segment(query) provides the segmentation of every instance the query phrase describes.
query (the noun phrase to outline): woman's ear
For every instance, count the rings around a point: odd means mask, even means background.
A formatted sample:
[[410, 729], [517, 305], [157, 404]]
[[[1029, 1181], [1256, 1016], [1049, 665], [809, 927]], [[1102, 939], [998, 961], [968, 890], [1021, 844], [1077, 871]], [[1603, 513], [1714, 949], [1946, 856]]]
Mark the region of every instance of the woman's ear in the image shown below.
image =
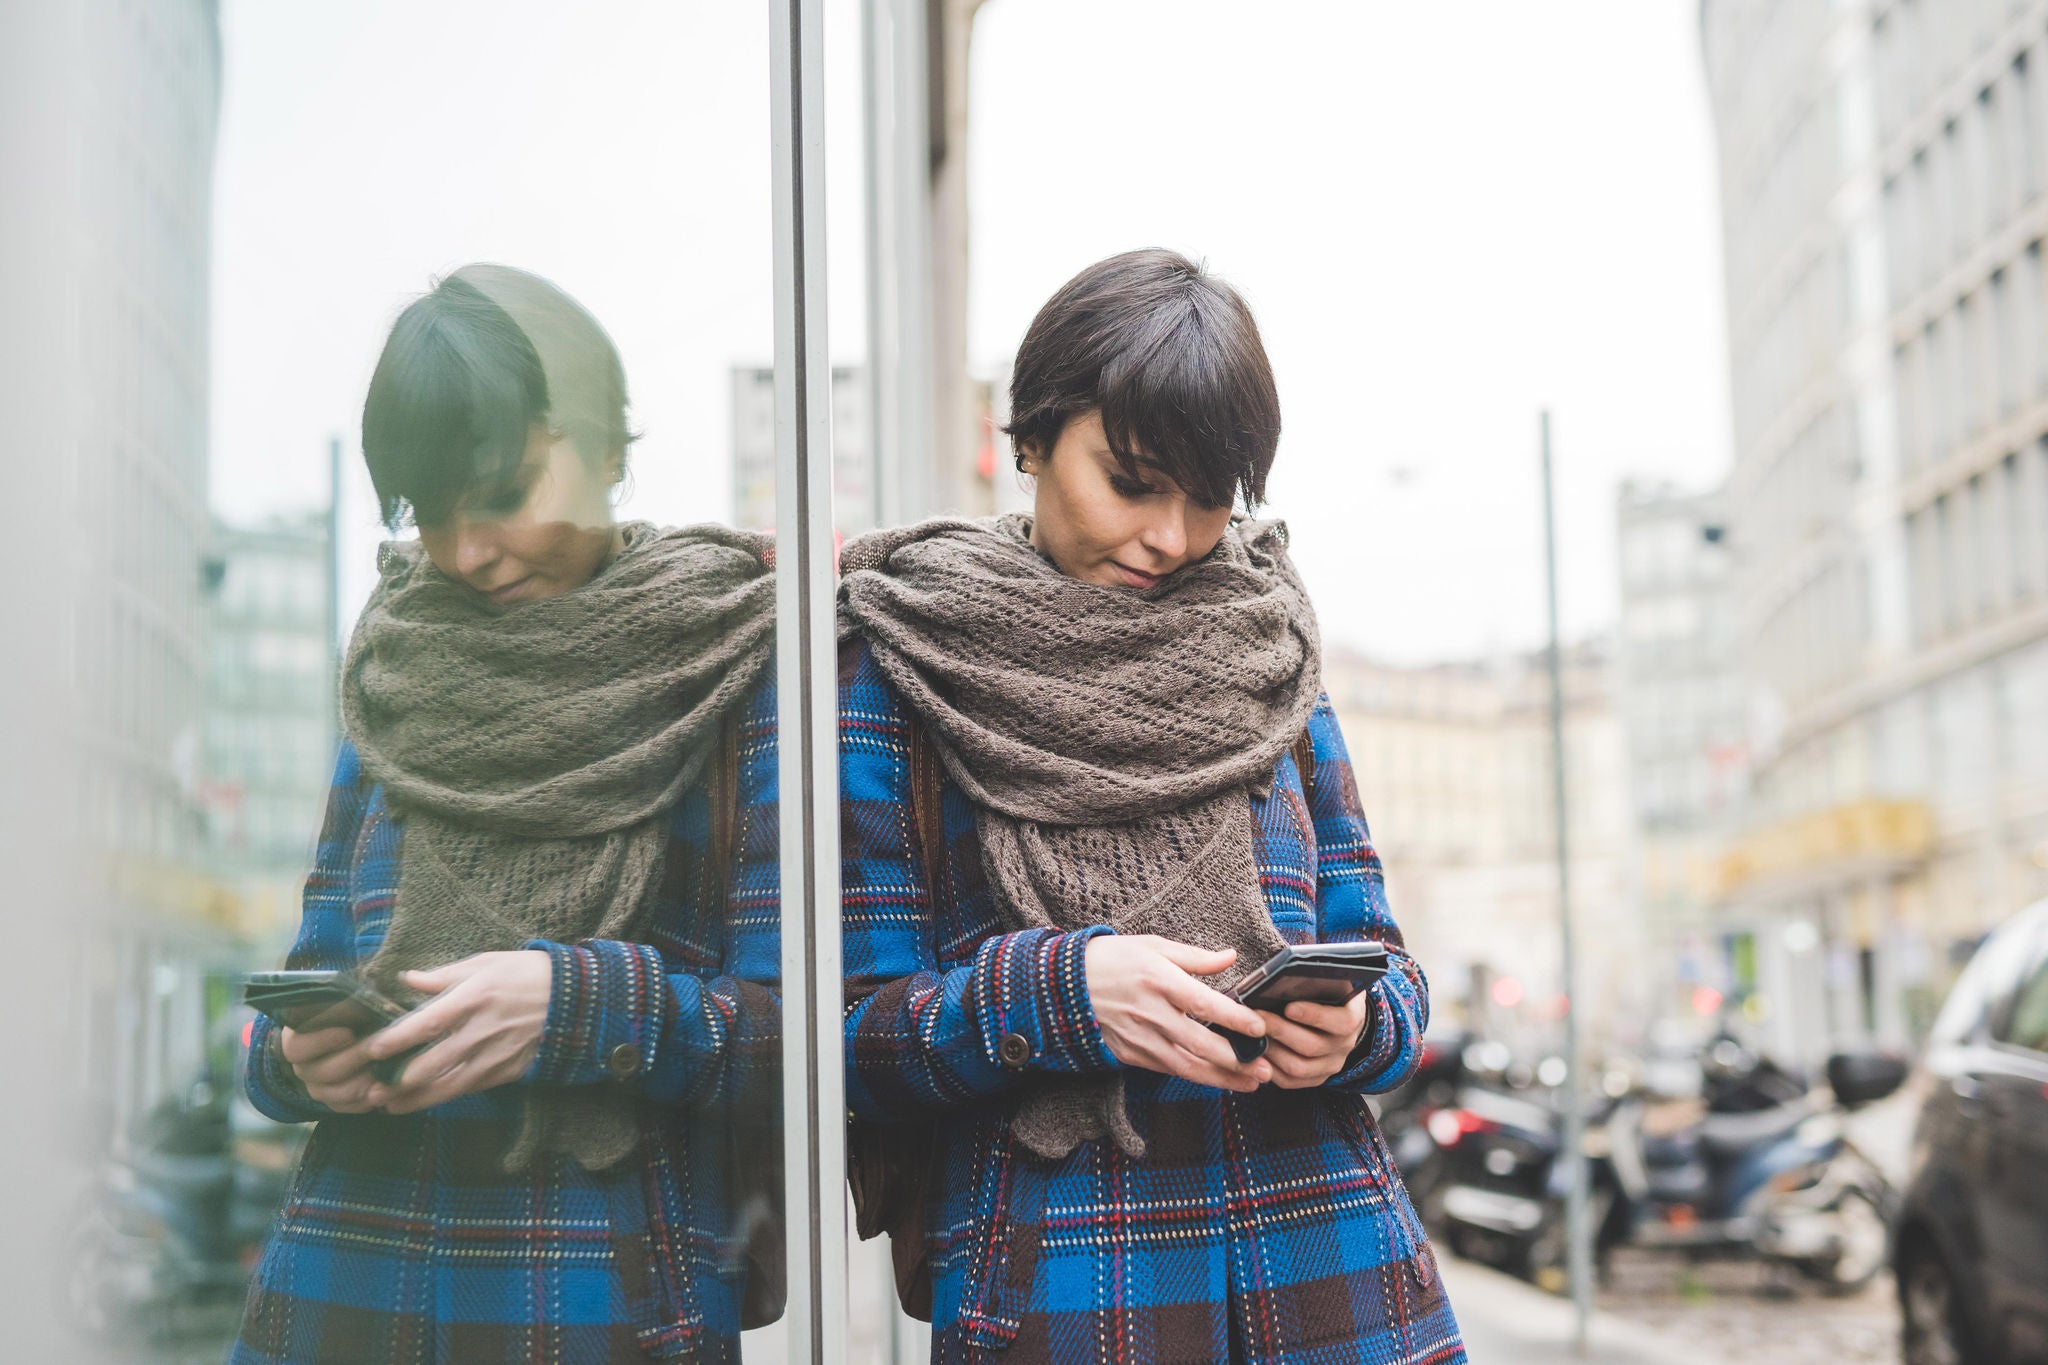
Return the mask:
[[1020, 474], [1037, 475], [1042, 463], [1041, 452], [1038, 443], [1034, 442], [1019, 447], [1016, 456], [1016, 468]]

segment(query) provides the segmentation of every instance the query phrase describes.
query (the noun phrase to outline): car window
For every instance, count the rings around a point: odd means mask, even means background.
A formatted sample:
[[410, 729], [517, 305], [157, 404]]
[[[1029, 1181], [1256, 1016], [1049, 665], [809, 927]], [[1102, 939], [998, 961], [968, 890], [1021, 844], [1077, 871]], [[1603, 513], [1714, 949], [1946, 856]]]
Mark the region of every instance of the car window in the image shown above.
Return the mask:
[[1955, 1045], [1978, 1036], [1987, 1015], [2006, 996], [2029, 962], [2035, 961], [2035, 948], [2042, 935], [2034, 917], [2022, 917], [1999, 928], [1980, 947], [1952, 989], [1929, 1035], [1934, 1045]]
[[2010, 1009], [1997, 1033], [2000, 1042], [2048, 1054], [2048, 958], [2036, 963], [2031, 974], [2014, 998]]

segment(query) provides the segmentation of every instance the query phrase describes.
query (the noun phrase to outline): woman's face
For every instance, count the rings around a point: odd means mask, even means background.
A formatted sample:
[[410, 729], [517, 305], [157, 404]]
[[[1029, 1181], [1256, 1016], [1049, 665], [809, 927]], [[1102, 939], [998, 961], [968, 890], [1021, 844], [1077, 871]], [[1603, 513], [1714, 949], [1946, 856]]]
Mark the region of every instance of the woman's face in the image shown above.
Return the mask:
[[504, 484], [469, 491], [445, 520], [419, 526], [420, 542], [439, 571], [468, 585], [502, 608], [558, 596], [585, 584], [614, 554], [616, 533], [606, 490], [617, 476], [608, 470], [594, 469], [571, 442], [537, 426], [531, 430], [522, 465]]
[[1028, 452], [1024, 468], [1036, 478], [1033, 544], [1068, 576], [1100, 586], [1150, 588], [1175, 571], [1208, 555], [1229, 525], [1231, 507], [1206, 507], [1158, 473], [1148, 473], [1143, 482], [1133, 482], [1112, 455], [1099, 414], [1090, 413], [1068, 420], [1049, 455]]

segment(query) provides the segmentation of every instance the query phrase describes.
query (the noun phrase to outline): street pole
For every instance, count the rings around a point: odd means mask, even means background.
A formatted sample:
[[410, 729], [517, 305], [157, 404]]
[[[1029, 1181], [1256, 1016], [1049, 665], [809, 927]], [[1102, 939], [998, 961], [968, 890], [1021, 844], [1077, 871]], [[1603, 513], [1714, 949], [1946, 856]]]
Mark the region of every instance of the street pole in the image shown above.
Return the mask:
[[325, 571], [325, 635], [327, 650], [327, 674], [330, 690], [328, 701], [330, 736], [328, 751], [330, 755], [338, 751], [341, 737], [339, 698], [342, 655], [341, 630], [342, 532], [343, 460], [341, 437], [333, 436], [329, 442], [328, 497], [326, 525], [327, 537]]
[[1589, 1206], [1584, 1155], [1584, 1112], [1578, 1020], [1579, 1011], [1570, 888], [1563, 675], [1558, 602], [1558, 575], [1550, 425], [1548, 409], [1539, 414], [1548, 609], [1554, 816], [1565, 1024], [1566, 1096], [1563, 1154], [1568, 1173], [1567, 1214], [1568, 1271], [1575, 1313], [1574, 1348], [1580, 1357], [1587, 1353], [1591, 1304], [1591, 1263], [1588, 1221]]

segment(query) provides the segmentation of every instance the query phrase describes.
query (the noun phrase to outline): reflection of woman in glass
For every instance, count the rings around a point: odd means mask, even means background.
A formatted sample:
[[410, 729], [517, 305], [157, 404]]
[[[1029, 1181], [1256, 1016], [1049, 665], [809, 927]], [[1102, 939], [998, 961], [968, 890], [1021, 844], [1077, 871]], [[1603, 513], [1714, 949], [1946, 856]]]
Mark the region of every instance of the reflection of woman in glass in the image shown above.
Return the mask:
[[[732, 1103], [762, 1101], [778, 1046], [771, 581], [761, 540], [710, 526], [677, 531], [613, 521], [608, 492], [622, 478], [628, 442], [624, 377], [610, 340], [587, 312], [545, 280], [501, 266], [469, 265], [403, 311], [386, 343], [365, 401], [363, 447], [388, 522], [410, 512], [420, 538], [383, 547], [380, 580], [357, 624], [341, 680], [346, 731], [291, 967], [351, 967], [416, 1013], [370, 1037], [256, 1026], [247, 1089], [264, 1113], [318, 1124], [259, 1265], [233, 1362], [735, 1359], [747, 1279], [738, 1262]], [[371, 1064], [425, 1044], [388, 1083]]]
[[[1279, 525], [1232, 517], [1233, 501], [1260, 499], [1279, 436], [1277, 393], [1252, 317], [1234, 292], [1177, 255], [1151, 250], [1105, 260], [1072, 280], [1038, 314], [1015, 361], [1010, 434], [1036, 489], [1032, 516], [935, 521], [854, 541], [843, 553], [841, 699], [848, 1076], [855, 1190], [864, 1232], [890, 1229], [905, 1303], [933, 1321], [935, 1360], [965, 1360], [990, 1347], [1029, 1361], [1463, 1361], [1464, 1351], [1423, 1233], [1362, 1096], [1396, 1086], [1416, 1065], [1427, 1014], [1426, 984], [1391, 918], [1337, 721], [1320, 691], [1318, 629]], [[1291, 1004], [1284, 1016], [1249, 1011], [1222, 992], [1287, 942], [1384, 939], [1393, 970], [1348, 1005]], [[1269, 1040], [1263, 1058], [1243, 1063], [1205, 1020]]]

